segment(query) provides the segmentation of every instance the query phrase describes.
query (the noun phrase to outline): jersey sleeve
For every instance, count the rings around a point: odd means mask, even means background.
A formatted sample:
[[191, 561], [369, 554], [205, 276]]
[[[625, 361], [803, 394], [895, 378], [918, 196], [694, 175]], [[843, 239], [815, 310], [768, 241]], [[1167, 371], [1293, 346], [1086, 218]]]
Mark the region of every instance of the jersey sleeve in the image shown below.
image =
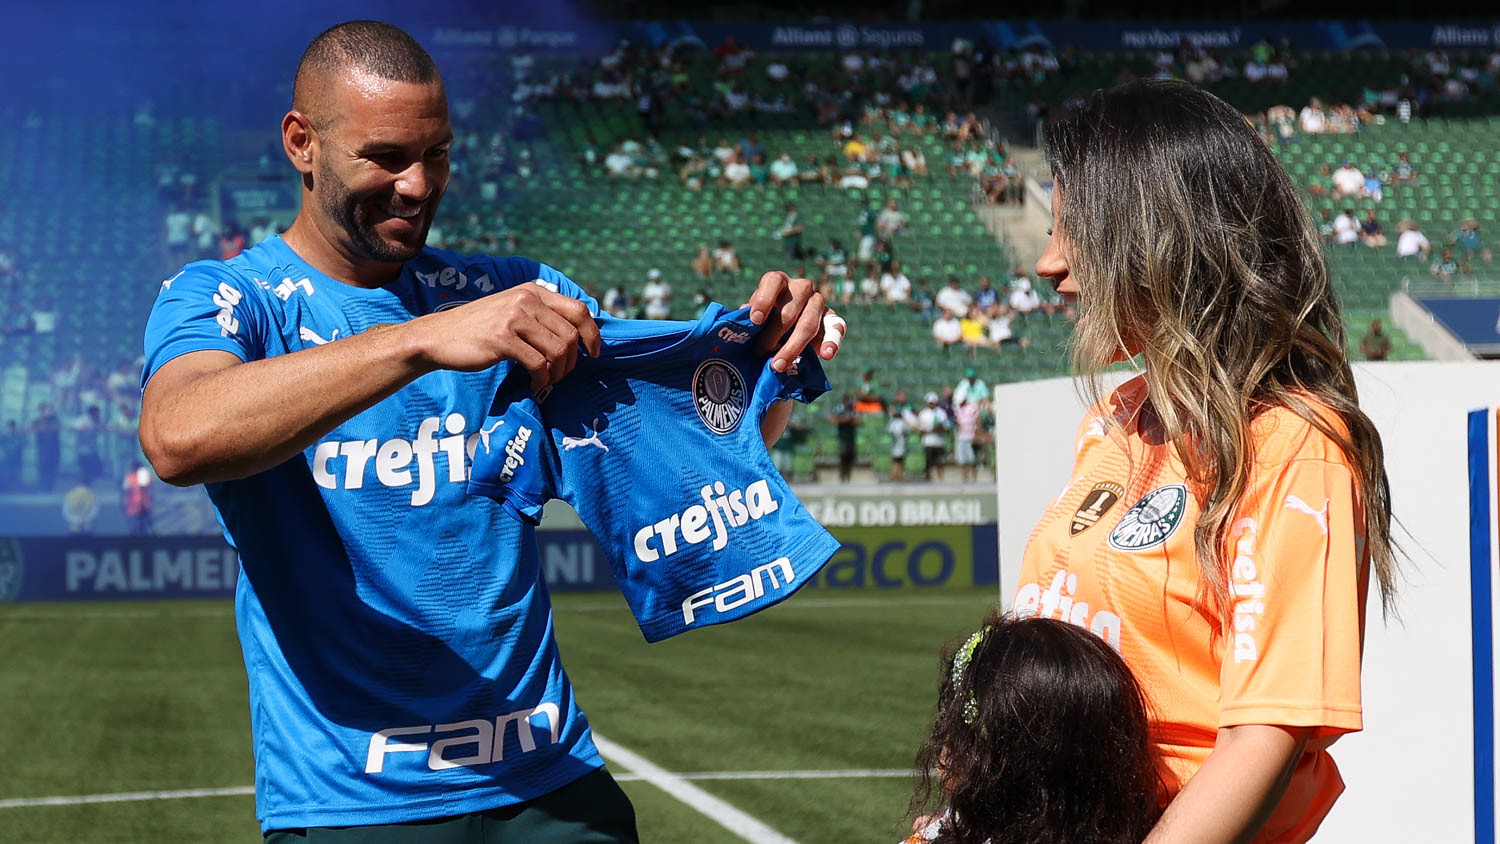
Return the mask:
[[1334, 445], [1316, 432], [1304, 429], [1306, 442], [1326, 445], [1271, 463], [1267, 454], [1231, 527], [1229, 569], [1231, 605], [1226, 615], [1221, 677], [1220, 727], [1260, 724], [1317, 728], [1317, 736], [1331, 736], [1362, 729], [1360, 671], [1368, 566], [1364, 556], [1363, 519], [1357, 509], [1353, 474]]
[[174, 277], [164, 281], [147, 323], [145, 335], [145, 364], [141, 381], [142, 387], [162, 365], [183, 354], [207, 350], [227, 351], [245, 362], [264, 357], [270, 326], [263, 300], [251, 282], [216, 262], [197, 262], [186, 267]]
[[775, 373], [770, 367], [770, 360], [766, 362], [765, 373], [774, 380], [778, 387], [777, 400], [794, 400], [804, 403], [810, 403], [831, 389], [820, 359], [812, 351], [805, 351], [797, 357], [793, 367], [782, 373]]
[[530, 397], [502, 403], [498, 396], [496, 405], [481, 427], [473, 458], [467, 492], [492, 498], [517, 517], [533, 525], [539, 524], [545, 503], [557, 495], [557, 456], [537, 402]]

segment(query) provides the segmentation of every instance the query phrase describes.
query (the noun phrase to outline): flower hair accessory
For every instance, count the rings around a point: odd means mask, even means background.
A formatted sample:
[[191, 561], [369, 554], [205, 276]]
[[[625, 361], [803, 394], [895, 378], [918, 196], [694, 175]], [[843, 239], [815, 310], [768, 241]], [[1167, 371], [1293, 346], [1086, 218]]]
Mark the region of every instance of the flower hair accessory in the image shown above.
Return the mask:
[[[954, 655], [950, 678], [956, 692], [962, 692], [964, 688], [964, 676], [971, 662], [975, 651], [991, 628], [987, 625], [973, 633], [957, 651]], [[971, 688], [967, 693], [967, 700], [964, 705], [963, 719], [966, 724], [972, 725], [979, 715], [977, 701]]]

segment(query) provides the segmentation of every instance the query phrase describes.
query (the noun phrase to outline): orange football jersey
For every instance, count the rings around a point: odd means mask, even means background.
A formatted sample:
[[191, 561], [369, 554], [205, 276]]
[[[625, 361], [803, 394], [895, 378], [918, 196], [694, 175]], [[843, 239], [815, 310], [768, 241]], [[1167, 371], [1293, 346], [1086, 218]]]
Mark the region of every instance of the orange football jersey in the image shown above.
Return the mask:
[[[1326, 748], [1338, 735], [1361, 729], [1360, 674], [1368, 564], [1353, 473], [1337, 444], [1290, 410], [1270, 410], [1252, 424], [1256, 468], [1230, 525], [1228, 567], [1232, 605], [1224, 619], [1198, 606], [1199, 572], [1193, 537], [1199, 508], [1173, 447], [1143, 434], [1136, 421], [1147, 390], [1143, 376], [1121, 386], [1088, 414], [1078, 432], [1074, 475], [1034, 530], [1026, 548], [1013, 610], [1020, 615], [1063, 619], [1100, 635], [1120, 652], [1148, 694], [1170, 799], [1207, 759], [1220, 727], [1258, 724], [1317, 728], [1287, 791], [1257, 841], [1304, 841], [1310, 838], [1342, 790], [1343, 783]], [[1334, 414], [1323, 417], [1342, 430]]]

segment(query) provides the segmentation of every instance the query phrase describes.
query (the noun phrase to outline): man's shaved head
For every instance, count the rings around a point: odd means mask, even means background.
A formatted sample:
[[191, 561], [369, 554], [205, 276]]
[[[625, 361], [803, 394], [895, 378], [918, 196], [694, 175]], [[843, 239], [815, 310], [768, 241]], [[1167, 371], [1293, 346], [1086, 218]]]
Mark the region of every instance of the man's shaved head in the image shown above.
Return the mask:
[[396, 26], [379, 21], [357, 20], [336, 25], [319, 34], [308, 46], [299, 63], [294, 83], [292, 108], [304, 114], [320, 130], [336, 117], [333, 104], [327, 95], [335, 84], [357, 71], [390, 81], [422, 84], [442, 82], [441, 76], [430, 55], [412, 36]]

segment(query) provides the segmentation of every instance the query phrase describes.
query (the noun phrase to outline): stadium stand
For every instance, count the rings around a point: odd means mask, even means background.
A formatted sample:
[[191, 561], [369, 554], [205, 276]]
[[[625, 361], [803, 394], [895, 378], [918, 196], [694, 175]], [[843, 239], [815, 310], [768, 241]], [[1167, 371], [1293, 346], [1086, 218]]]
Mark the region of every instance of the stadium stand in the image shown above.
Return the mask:
[[[1485, 53], [1444, 54], [1463, 90], [1430, 80], [1432, 56], [1379, 51], [1295, 52], [1257, 47], [1206, 59], [1191, 52], [1016, 53], [1003, 60], [982, 118], [947, 110], [974, 100], [948, 76], [953, 58], [946, 53], [868, 54], [851, 73], [848, 54], [761, 54], [733, 60], [720, 51], [678, 51], [665, 62], [646, 50], [593, 56], [491, 57], [448, 68], [457, 130], [454, 178], [436, 234], [442, 245], [467, 250], [518, 251], [555, 265], [600, 296], [619, 285], [636, 297], [654, 267], [672, 287], [671, 316], [692, 317], [697, 293], [735, 305], [764, 269], [820, 270], [813, 257], [794, 262], [777, 236], [789, 202], [797, 205], [809, 254], [825, 249], [832, 237], [856, 253], [862, 204], [895, 199], [908, 224], [885, 249], [913, 280], [937, 289], [953, 276], [972, 294], [976, 278], [988, 275], [1004, 299], [1016, 259], [974, 210], [987, 201], [985, 185], [1004, 186], [989, 198], [1015, 199], [1020, 181], [1001, 133], [1029, 141], [1033, 123], [1071, 96], [1136, 74], [1195, 76], [1261, 124], [1314, 212], [1375, 211], [1391, 246], [1328, 246], [1329, 264], [1346, 307], [1351, 350], [1406, 277], [1428, 276], [1428, 260], [1395, 257], [1397, 222], [1413, 220], [1439, 249], [1466, 218], [1486, 237], [1500, 229], [1490, 184], [1500, 171], [1497, 66]], [[281, 181], [279, 162], [263, 151], [264, 128], [192, 116], [193, 102], [127, 116], [41, 119], [13, 108], [3, 116], [23, 130], [0, 135], [0, 176], [34, 204], [29, 213], [0, 215], [0, 247], [16, 270], [0, 275], [6, 293], [41, 284], [52, 299], [8, 295], [4, 360], [0, 364], [0, 433], [14, 420], [28, 442], [18, 447], [23, 485], [53, 489], [38, 473], [45, 464], [73, 474], [88, 402], [100, 405], [106, 425], [108, 475], [121, 472], [138, 457], [132, 432], [138, 399], [118, 383], [139, 355], [141, 329], [158, 280], [185, 257], [164, 240], [164, 221], [176, 205], [220, 229], [246, 230], [259, 221], [235, 218], [213, 188], [226, 173], [260, 170]], [[1012, 320], [1018, 344], [943, 351], [931, 339], [931, 316], [901, 305], [862, 301], [833, 290], [855, 330], [830, 372], [837, 396], [871, 368], [889, 394], [903, 388], [913, 398], [954, 385], [970, 366], [989, 384], [1066, 374], [1067, 314], [1054, 307]], [[865, 170], [882, 176], [860, 189], [816, 179], [734, 188], [719, 185], [712, 167], [696, 190], [678, 172], [694, 153], [708, 158], [717, 139], [763, 147], [769, 162], [785, 151], [802, 171], [838, 158], [850, 133], [872, 144], [875, 131], [925, 158], [929, 175], [914, 175], [888, 157]], [[1368, 117], [1354, 133], [1277, 136], [1265, 112], [1279, 104], [1298, 110], [1316, 96]], [[819, 408], [790, 462], [793, 474], [808, 478], [837, 461], [835, 427]], [[1323, 168], [1346, 161], [1382, 180], [1382, 196], [1340, 199], [1318, 191]], [[890, 434], [873, 420], [859, 428], [859, 461], [882, 476], [889, 468]], [[698, 248], [732, 241], [741, 269], [700, 279], [691, 266]], [[34, 433], [46, 404], [61, 418], [60, 455], [44, 459]], [[948, 174], [955, 126], [968, 137], [959, 152], [979, 155], [978, 176]], [[622, 140], [634, 142], [630, 167], [640, 178], [611, 178], [603, 162]], [[1247, 82], [1248, 63], [1284, 64], [1284, 82]], [[1391, 359], [1421, 358], [1421, 349], [1394, 331]], [[1391, 179], [1402, 151], [1416, 172], [1414, 184]], [[921, 472], [919, 434], [911, 432], [907, 475]], [[1484, 270], [1477, 253], [1462, 270]], [[200, 255], [195, 229], [187, 258]]]

